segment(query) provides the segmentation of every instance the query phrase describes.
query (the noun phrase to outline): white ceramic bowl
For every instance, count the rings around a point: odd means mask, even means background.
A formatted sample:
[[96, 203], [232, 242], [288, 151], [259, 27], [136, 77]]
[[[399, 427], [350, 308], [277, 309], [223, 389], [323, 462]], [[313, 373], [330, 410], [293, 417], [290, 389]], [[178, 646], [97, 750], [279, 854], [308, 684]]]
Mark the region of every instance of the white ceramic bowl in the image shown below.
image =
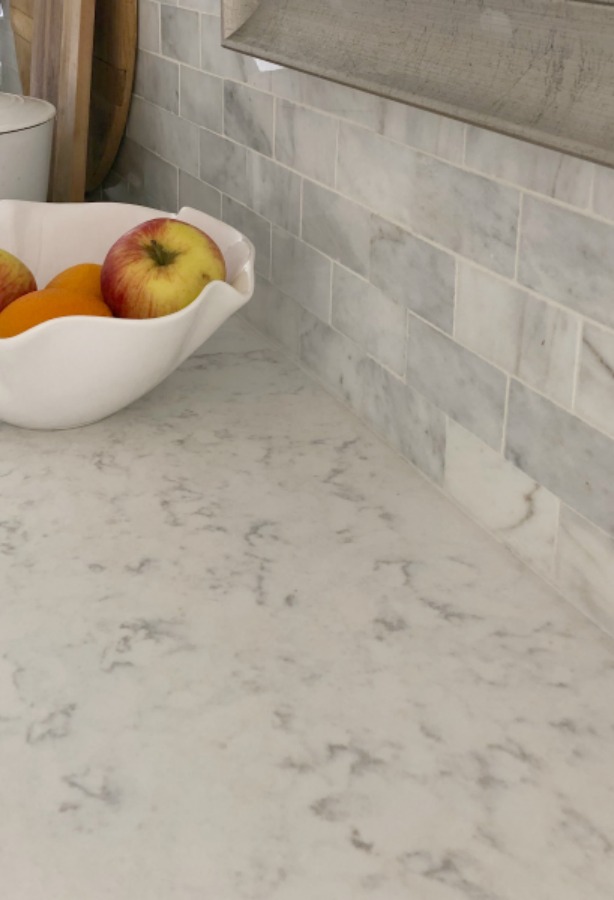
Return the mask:
[[[0, 339], [0, 421], [27, 428], [56, 429], [75, 427], [95, 422], [125, 407], [156, 386], [213, 334], [222, 323], [249, 300], [254, 290], [254, 247], [242, 234], [222, 222], [191, 208], [182, 208], [176, 217], [203, 229], [218, 243], [225, 257], [228, 273], [226, 282], [211, 282], [193, 303], [172, 315], [144, 320], [75, 316], [50, 320], [12, 338]], [[41, 288], [66, 267], [83, 262], [102, 262], [109, 248], [121, 234], [143, 221], [168, 213], [149, 208], [116, 203], [58, 204], [6, 200], [0, 202], [0, 246], [28, 264]]]

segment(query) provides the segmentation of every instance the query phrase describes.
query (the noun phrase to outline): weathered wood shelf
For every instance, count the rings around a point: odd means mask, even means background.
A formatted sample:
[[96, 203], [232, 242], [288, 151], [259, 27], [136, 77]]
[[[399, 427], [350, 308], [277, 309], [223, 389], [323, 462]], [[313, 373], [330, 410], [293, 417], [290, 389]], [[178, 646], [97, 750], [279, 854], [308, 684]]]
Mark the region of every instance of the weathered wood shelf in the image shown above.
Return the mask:
[[393, 0], [222, 0], [222, 42], [225, 47], [426, 109], [606, 165], [614, 167], [614, 0], [488, 0]]

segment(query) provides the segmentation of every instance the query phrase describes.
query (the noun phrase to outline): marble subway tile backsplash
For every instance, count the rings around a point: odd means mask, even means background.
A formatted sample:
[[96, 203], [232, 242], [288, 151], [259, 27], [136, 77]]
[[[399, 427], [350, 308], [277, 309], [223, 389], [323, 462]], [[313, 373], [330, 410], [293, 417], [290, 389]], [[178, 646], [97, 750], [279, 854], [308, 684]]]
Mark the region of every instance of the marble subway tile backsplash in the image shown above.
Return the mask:
[[261, 71], [254, 59], [221, 48], [218, 0], [139, 0], [139, 56], [128, 133], [102, 196], [174, 210], [180, 205], [193, 205], [241, 229], [256, 244], [257, 289], [243, 314], [257, 327], [271, 335], [390, 444], [516, 554], [601, 625], [614, 632], [614, 178], [611, 170], [291, 70]]

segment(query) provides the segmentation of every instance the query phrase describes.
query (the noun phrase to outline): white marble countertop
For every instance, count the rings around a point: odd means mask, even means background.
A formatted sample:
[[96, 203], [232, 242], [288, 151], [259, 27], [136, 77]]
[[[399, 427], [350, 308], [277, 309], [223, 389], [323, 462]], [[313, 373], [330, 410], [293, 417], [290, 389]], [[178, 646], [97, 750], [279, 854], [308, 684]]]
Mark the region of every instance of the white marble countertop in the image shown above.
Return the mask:
[[76, 431], [40, 433], [0, 426], [0, 894], [4, 900], [610, 900], [614, 894], [614, 644], [497, 545], [321, 389], [237, 317], [151, 395], [105, 422]]

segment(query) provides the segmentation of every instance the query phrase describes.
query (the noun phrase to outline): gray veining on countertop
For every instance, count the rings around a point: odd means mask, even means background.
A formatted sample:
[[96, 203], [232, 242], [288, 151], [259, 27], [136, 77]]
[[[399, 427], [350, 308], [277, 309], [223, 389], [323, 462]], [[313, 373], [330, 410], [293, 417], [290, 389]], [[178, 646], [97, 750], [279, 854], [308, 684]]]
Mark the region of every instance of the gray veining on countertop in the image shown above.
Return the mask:
[[240, 318], [234, 318], [160, 387], [124, 412], [86, 429], [52, 433], [20, 431], [0, 424], [0, 810], [0, 895], [3, 900], [564, 900], [611, 900], [614, 883], [614, 644], [499, 546]]

